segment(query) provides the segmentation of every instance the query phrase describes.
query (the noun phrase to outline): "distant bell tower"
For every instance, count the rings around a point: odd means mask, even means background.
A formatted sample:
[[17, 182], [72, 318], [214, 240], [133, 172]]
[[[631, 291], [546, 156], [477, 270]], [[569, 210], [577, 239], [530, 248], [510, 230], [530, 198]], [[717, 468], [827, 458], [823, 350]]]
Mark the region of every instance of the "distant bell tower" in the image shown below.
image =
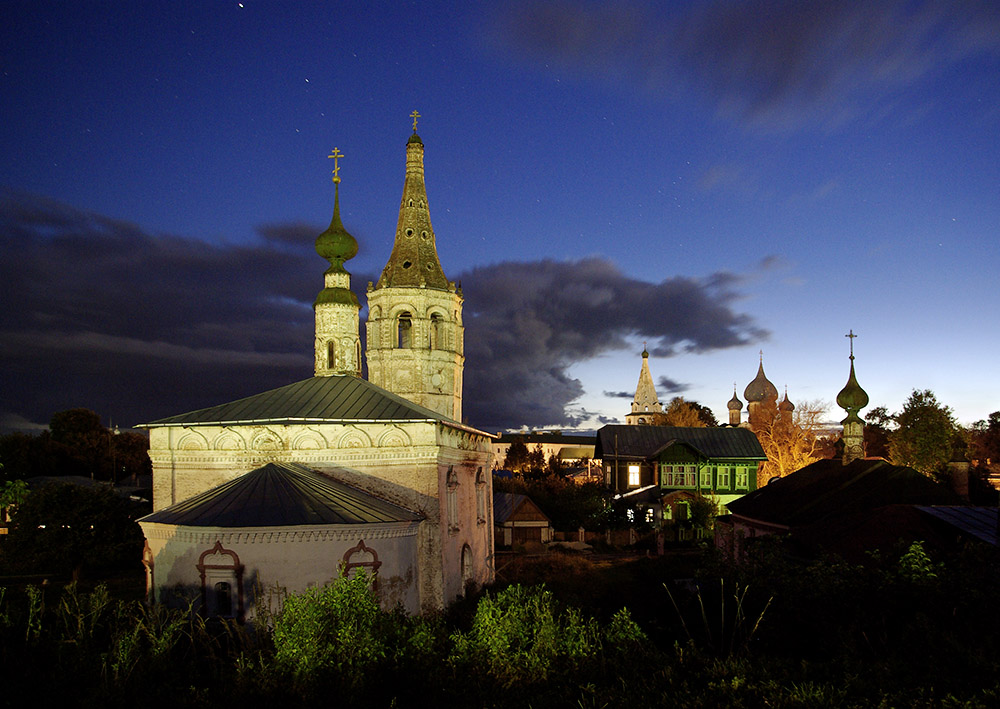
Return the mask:
[[404, 186], [393, 248], [388, 261], [377, 283], [368, 285], [367, 360], [369, 381], [387, 390], [461, 422], [464, 357], [463, 297], [460, 288], [446, 278], [440, 265], [430, 218], [424, 176], [424, 146], [416, 131], [419, 114], [415, 111], [410, 115], [413, 119], [413, 134], [407, 142]]
[[649, 354], [645, 347], [642, 353], [642, 362], [640, 374], [634, 399], [631, 406], [631, 412], [626, 415], [626, 423], [630, 425], [656, 425], [662, 423], [663, 413], [661, 404], [658, 399], [648, 364]]
[[344, 267], [344, 262], [354, 257], [358, 250], [357, 241], [343, 226], [339, 212], [339, 159], [344, 156], [335, 147], [330, 157], [334, 160], [333, 181], [335, 185], [335, 199], [333, 216], [329, 227], [316, 238], [315, 247], [318, 254], [331, 263], [324, 275], [324, 287], [314, 302], [315, 330], [315, 376], [348, 375], [361, 376], [361, 356], [359, 330], [359, 300], [350, 288], [350, 274]]
[[844, 388], [838, 393], [836, 401], [839, 406], [847, 411], [848, 415], [842, 422], [843, 428], [842, 439], [844, 444], [843, 455], [843, 461], [845, 465], [856, 459], [864, 457], [864, 422], [859, 415], [859, 411], [868, 405], [869, 399], [867, 394], [860, 386], [856, 379], [854, 366], [853, 341], [856, 336], [852, 330], [845, 336], [850, 338], [850, 372], [848, 381]]

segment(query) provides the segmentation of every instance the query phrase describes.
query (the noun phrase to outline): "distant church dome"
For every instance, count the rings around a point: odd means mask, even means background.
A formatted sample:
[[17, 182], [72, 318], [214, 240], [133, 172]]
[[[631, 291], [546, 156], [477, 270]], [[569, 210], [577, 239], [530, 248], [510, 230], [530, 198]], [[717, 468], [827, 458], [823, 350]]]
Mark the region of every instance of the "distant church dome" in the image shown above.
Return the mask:
[[778, 409], [783, 412], [790, 412], [794, 411], [795, 407], [793, 403], [788, 399], [787, 390], [786, 388], [783, 400], [778, 404]]
[[727, 406], [730, 411], [741, 411], [743, 407], [743, 403], [738, 397], [734, 387], [734, 394], [732, 398], [728, 403]]
[[745, 390], [744, 395], [748, 403], [757, 403], [765, 401], [776, 401], [778, 397], [778, 392], [774, 384], [767, 379], [764, 372], [761, 358], [757, 375], [754, 380], [749, 383]]

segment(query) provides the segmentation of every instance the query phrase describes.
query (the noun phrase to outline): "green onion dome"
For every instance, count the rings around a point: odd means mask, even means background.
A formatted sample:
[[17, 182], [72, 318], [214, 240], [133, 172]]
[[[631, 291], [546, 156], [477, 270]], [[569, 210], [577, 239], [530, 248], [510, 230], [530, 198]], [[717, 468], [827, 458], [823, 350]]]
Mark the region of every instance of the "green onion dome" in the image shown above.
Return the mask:
[[318, 254], [329, 261], [333, 270], [338, 271], [344, 271], [343, 263], [356, 255], [358, 251], [358, 244], [356, 240], [343, 226], [339, 212], [339, 183], [335, 189], [335, 203], [333, 216], [329, 227], [316, 238], [315, 247]]
[[861, 387], [856, 379], [854, 367], [854, 358], [852, 354], [849, 379], [846, 385], [837, 395], [836, 401], [839, 406], [849, 412], [856, 412], [867, 406], [869, 402], [869, 398], [867, 394]]

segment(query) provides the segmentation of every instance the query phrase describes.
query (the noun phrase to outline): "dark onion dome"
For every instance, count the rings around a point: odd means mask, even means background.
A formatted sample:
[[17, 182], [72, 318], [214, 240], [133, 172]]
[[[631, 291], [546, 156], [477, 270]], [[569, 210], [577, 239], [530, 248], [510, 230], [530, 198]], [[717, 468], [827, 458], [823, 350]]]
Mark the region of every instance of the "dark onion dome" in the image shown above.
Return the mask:
[[761, 360], [757, 374], [754, 380], [749, 383], [745, 389], [744, 396], [749, 403], [768, 401], [776, 401], [778, 397], [778, 393], [776, 387], [766, 378]]
[[422, 141], [416, 132], [414, 131], [413, 135], [408, 139], [407, 144], [419, 144], [423, 146]]
[[316, 238], [315, 247], [318, 254], [329, 261], [333, 270], [339, 272], [344, 272], [343, 263], [356, 255], [358, 251], [358, 244], [356, 240], [343, 226], [339, 212], [339, 183], [335, 189], [335, 203], [333, 216], [329, 227]]
[[778, 405], [779, 410], [785, 412], [792, 412], [795, 408], [793, 403], [788, 399], [787, 388], [783, 399]]
[[869, 402], [869, 398], [867, 394], [861, 387], [856, 379], [854, 367], [854, 358], [852, 354], [849, 379], [846, 385], [838, 394], [836, 399], [837, 405], [851, 413], [855, 413], [867, 406]]
[[743, 403], [738, 397], [734, 387], [734, 394], [732, 398], [728, 403], [727, 406], [730, 411], [741, 411], [743, 407]]

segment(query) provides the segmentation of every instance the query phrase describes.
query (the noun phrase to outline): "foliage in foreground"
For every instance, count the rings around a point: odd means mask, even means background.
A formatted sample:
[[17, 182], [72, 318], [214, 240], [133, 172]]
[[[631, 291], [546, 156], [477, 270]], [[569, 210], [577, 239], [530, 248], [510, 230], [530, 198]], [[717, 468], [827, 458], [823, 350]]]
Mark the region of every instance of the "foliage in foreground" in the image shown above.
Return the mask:
[[[1000, 700], [1000, 619], [994, 611], [1000, 601], [1000, 567], [995, 549], [976, 549], [949, 560], [934, 559], [919, 544], [875, 556], [861, 567], [834, 560], [804, 565], [788, 561], [765, 543], [756, 554], [737, 566], [712, 560], [703, 565], [698, 587], [652, 583], [651, 568], [644, 564], [643, 590], [653, 603], [643, 609], [642, 630], [626, 609], [596, 618], [565, 602], [545, 586], [512, 586], [492, 591], [449, 617], [412, 617], [379, 608], [369, 590], [370, 579], [360, 576], [289, 598], [271, 628], [252, 634], [240, 626], [200, 619], [196, 614], [113, 599], [102, 587], [85, 594], [72, 585], [61, 592], [30, 587], [24, 594], [0, 591], [0, 658], [7, 696], [32, 696], [35, 704], [134, 706], [313, 706], [332, 697], [350, 706], [417, 706], [446, 704], [461, 707], [583, 706], [771, 706], [776, 707], [949, 706], [993, 706]], [[612, 569], [618, 581], [640, 575]]]

